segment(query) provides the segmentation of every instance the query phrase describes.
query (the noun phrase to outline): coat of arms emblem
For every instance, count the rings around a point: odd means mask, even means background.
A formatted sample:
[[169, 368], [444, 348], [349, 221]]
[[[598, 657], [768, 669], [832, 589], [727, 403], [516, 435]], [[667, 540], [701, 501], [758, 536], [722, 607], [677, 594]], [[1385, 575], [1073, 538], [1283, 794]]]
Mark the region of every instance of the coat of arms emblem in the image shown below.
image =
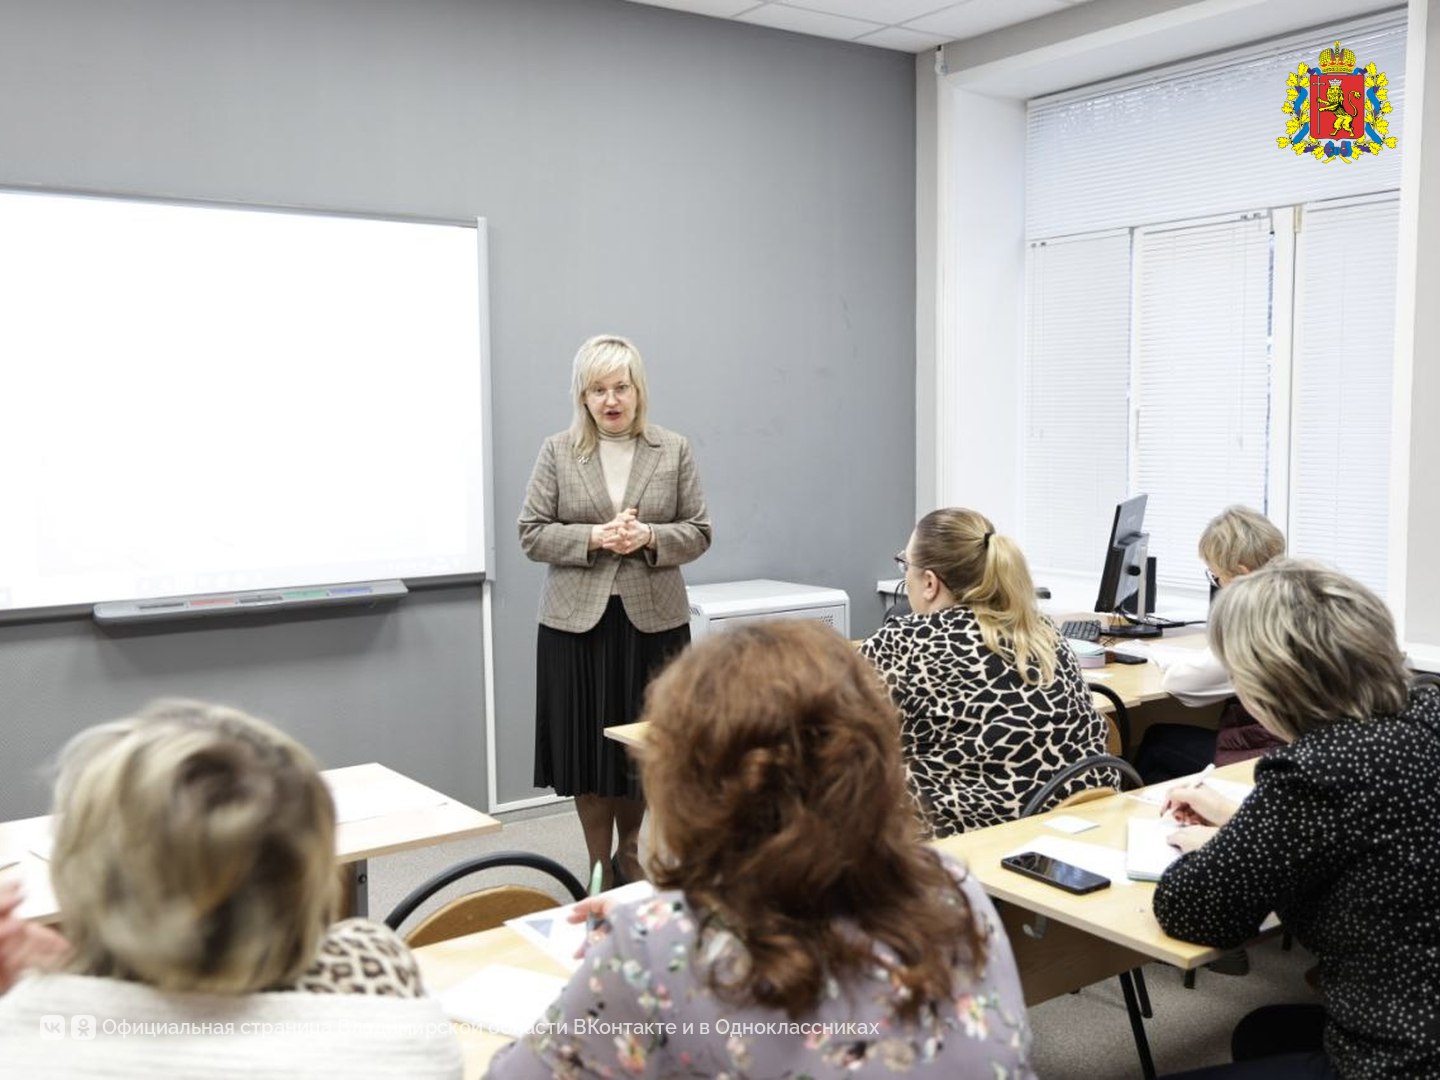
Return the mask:
[[1372, 63], [1359, 68], [1353, 51], [1336, 41], [1333, 46], [1321, 51], [1316, 68], [1302, 64], [1287, 77], [1286, 101], [1282, 111], [1287, 115], [1286, 134], [1277, 138], [1278, 147], [1292, 149], [1297, 155], [1308, 154], [1325, 163], [1338, 160], [1350, 163], [1365, 154], [1379, 154], [1383, 148], [1396, 148], [1397, 138], [1388, 134], [1388, 115], [1394, 110], [1388, 99], [1388, 77]]

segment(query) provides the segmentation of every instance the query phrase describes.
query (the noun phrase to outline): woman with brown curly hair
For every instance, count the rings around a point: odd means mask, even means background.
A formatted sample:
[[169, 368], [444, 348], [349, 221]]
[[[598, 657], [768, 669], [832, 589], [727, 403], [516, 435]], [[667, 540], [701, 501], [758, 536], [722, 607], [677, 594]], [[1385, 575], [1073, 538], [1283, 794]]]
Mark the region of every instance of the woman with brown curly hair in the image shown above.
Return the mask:
[[895, 715], [873, 673], [844, 640], [819, 622], [767, 622], [742, 626], [706, 640], [679, 657], [650, 687], [645, 715], [650, 725], [641, 761], [657, 849], [648, 869], [659, 891], [650, 901], [608, 911], [577, 972], [537, 1029], [496, 1060], [489, 1075], [500, 1078], [598, 1075], [878, 1077], [900, 1072], [925, 1077], [1027, 1077], [1030, 1034], [1012, 954], [988, 898], [960, 867], [923, 844], [906, 790]]

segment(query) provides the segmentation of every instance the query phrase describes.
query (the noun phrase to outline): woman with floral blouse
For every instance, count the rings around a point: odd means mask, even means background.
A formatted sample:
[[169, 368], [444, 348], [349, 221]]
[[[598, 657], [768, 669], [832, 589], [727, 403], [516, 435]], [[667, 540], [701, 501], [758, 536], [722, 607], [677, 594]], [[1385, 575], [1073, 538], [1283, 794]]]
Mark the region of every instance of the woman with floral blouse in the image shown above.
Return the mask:
[[816, 621], [748, 624], [708, 639], [682, 655], [651, 685], [644, 717], [650, 725], [642, 757], [643, 783], [651, 801], [656, 852], [648, 870], [659, 891], [651, 900], [611, 910], [589, 941], [579, 969], [536, 1029], [494, 1060], [489, 1075], [504, 1080], [531, 1077], [875, 1078], [895, 1075], [993, 1080], [1034, 1076], [1028, 1064], [1030, 1035], [1013, 955], [989, 900], [962, 867], [923, 845], [906, 790], [894, 712], [873, 673], [844, 639]]

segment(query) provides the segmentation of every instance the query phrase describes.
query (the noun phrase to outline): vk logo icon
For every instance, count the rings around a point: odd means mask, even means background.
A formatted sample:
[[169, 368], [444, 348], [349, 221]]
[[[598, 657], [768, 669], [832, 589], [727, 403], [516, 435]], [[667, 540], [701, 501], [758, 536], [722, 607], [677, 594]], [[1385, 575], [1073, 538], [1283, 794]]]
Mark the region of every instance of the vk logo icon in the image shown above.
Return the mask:
[[65, 1038], [67, 1033], [67, 1019], [64, 1015], [48, 1014], [40, 1017], [40, 1034], [42, 1039], [56, 1040]]

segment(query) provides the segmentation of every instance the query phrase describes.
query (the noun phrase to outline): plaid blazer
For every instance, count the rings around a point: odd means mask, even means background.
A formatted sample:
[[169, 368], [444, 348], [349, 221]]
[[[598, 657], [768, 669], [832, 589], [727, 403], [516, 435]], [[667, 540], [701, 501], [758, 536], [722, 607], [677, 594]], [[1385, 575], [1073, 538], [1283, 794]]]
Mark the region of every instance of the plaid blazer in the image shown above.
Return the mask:
[[656, 545], [625, 556], [602, 549], [587, 549], [592, 526], [610, 521], [620, 509], [612, 506], [598, 453], [577, 461], [569, 432], [549, 436], [542, 446], [532, 474], [518, 525], [521, 547], [530, 559], [549, 564], [538, 619], [543, 625], [577, 634], [597, 625], [614, 590], [620, 596], [627, 616], [639, 631], [652, 633], [677, 627], [689, 620], [688, 599], [679, 566], [701, 556], [711, 544], [711, 524], [688, 441], [682, 436], [651, 424], [637, 441], [623, 506], [637, 508], [638, 520], [653, 527]]

